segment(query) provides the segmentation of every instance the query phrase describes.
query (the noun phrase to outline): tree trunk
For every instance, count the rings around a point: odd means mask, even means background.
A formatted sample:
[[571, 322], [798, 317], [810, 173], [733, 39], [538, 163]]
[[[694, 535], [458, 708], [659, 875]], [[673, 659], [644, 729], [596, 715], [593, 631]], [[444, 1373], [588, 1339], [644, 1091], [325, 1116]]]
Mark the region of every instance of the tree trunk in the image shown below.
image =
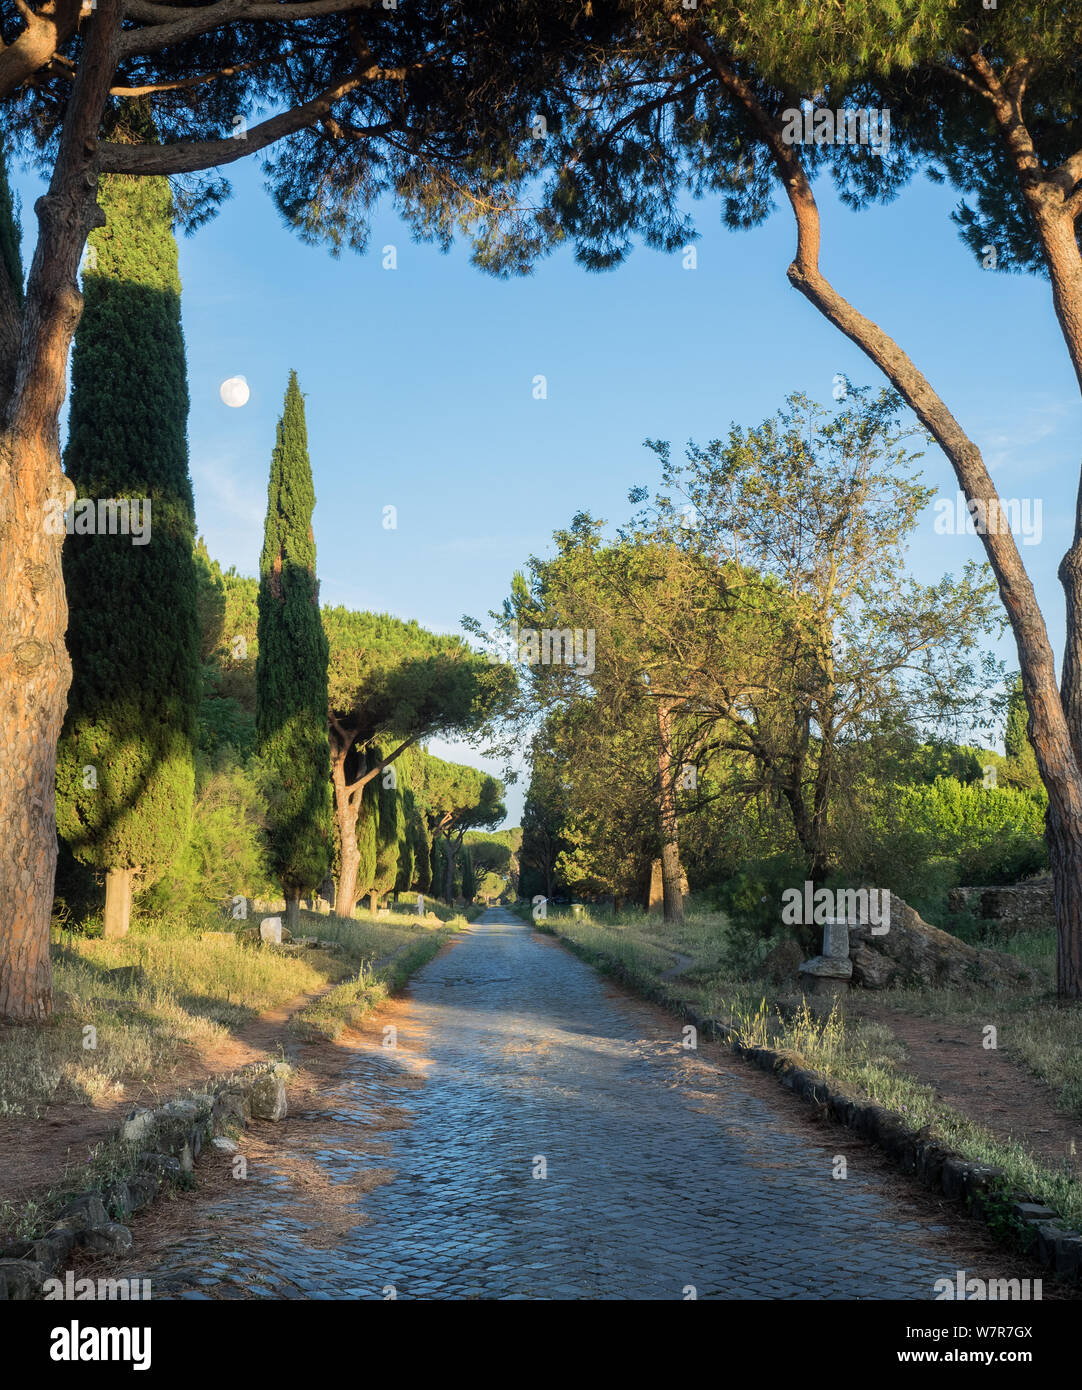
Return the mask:
[[98, 129], [116, 63], [115, 38], [120, 16], [116, 0], [98, 0], [67, 107], [49, 190], [36, 204], [40, 235], [30, 269], [13, 389], [0, 436], [0, 1017], [23, 1021], [43, 1021], [52, 1009], [52, 988], [49, 943], [56, 856], [55, 761], [70, 679], [70, 664], [64, 643], [67, 614], [60, 559], [63, 534], [49, 534], [45, 524], [48, 503], [66, 505], [74, 490], [61, 473], [58, 420], [65, 394], [68, 352], [83, 304], [75, 279], [88, 232], [105, 219], [96, 202]]
[[286, 920], [284, 925], [293, 934], [299, 934], [300, 918], [300, 894], [286, 894]]
[[1047, 837], [1053, 874], [1053, 894], [1057, 924], [1061, 925], [1057, 945], [1057, 978], [1060, 994], [1070, 998], [1082, 998], [1082, 855], [1082, 824], [1077, 815], [1069, 819], [1062, 810], [1054, 810], [1050, 803], [1047, 819]]
[[129, 930], [134, 870], [113, 868], [107, 871], [103, 934], [107, 938], [120, 938], [126, 936]]
[[369, 910], [374, 917], [378, 911], [379, 903], [379, 894], [375, 889], [371, 889], [368, 895], [369, 901]]
[[450, 837], [445, 837], [446, 855], [446, 861], [444, 871], [444, 899], [447, 904], [453, 906], [454, 871], [457, 854], [457, 846], [453, 847]]
[[357, 813], [356, 802], [348, 787], [345, 768], [348, 749], [337, 744], [333, 730], [331, 736], [331, 764], [336, 820], [339, 839], [339, 874], [335, 897], [335, 910], [338, 917], [353, 918], [358, 895], [357, 880], [360, 858], [357, 836]]
[[671, 706], [666, 700], [657, 700], [657, 715], [659, 736], [658, 755], [659, 799], [658, 803], [663, 903], [663, 921], [678, 925], [684, 921], [684, 912], [682, 886], [683, 876], [678, 843], [678, 825], [671, 741]]

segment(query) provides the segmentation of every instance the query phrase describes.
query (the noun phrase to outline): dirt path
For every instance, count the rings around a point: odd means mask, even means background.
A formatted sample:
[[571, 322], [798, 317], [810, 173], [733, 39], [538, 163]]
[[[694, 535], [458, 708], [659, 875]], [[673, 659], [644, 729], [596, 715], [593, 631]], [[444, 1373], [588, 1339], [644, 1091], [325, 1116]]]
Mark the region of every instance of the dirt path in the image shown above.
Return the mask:
[[880, 1005], [862, 1002], [859, 1015], [886, 1026], [907, 1047], [909, 1071], [920, 1081], [932, 1087], [941, 1100], [991, 1131], [1000, 1140], [1014, 1140], [1051, 1166], [1067, 1165], [1076, 1176], [1082, 1176], [1082, 1124], [1057, 1108], [1055, 1092], [1004, 1049], [984, 1049], [980, 1025], [974, 1022], [958, 1023], [902, 1013]]
[[0, 1200], [22, 1202], [59, 1184], [67, 1170], [84, 1165], [92, 1149], [113, 1134], [123, 1116], [135, 1106], [159, 1105], [184, 1090], [197, 1088], [210, 1078], [279, 1055], [279, 1048], [288, 1058], [296, 1054], [297, 1042], [286, 1029], [291, 1016], [326, 991], [298, 995], [242, 1025], [221, 1040], [197, 1046], [183, 1043], [178, 1050], [171, 1066], [151, 1077], [127, 1077], [123, 1095], [91, 1106], [84, 1103], [66, 1102], [51, 1104], [39, 1119], [20, 1116], [0, 1118]]

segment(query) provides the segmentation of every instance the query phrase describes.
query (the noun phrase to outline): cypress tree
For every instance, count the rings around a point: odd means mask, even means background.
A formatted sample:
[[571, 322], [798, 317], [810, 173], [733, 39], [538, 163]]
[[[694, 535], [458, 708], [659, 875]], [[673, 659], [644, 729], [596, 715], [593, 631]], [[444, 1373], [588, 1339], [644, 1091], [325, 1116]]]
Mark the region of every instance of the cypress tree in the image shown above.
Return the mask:
[[461, 892], [467, 903], [472, 902], [477, 893], [477, 882], [473, 862], [472, 851], [467, 847], [463, 847]]
[[120, 935], [127, 931], [133, 885], [160, 877], [188, 841], [194, 793], [193, 752], [199, 696], [199, 619], [194, 547], [194, 503], [188, 468], [186, 363], [180, 311], [180, 286], [170, 187], [167, 179], [111, 176], [102, 178], [98, 198], [108, 222], [92, 233], [84, 284], [84, 310], [74, 344], [69, 436], [63, 463], [77, 500], [55, 523], [71, 531], [63, 547], [63, 571], [69, 606], [68, 644], [74, 671], [58, 754], [58, 828], [79, 860], [106, 874], [105, 934]]
[[1008, 784], [1034, 789], [1040, 785], [1040, 776], [1035, 752], [1028, 736], [1028, 713], [1020, 674], [1016, 674], [1009, 687], [1005, 736], [1005, 751], [1010, 762], [1007, 770]]
[[322, 884], [331, 858], [330, 763], [328, 732], [328, 644], [319, 609], [315, 543], [311, 523], [315, 500], [308, 449], [304, 403], [295, 372], [291, 372], [271, 462], [264, 544], [260, 562], [256, 719], [258, 746], [268, 772], [268, 844], [270, 860], [285, 897], [290, 925], [297, 924], [300, 896]]

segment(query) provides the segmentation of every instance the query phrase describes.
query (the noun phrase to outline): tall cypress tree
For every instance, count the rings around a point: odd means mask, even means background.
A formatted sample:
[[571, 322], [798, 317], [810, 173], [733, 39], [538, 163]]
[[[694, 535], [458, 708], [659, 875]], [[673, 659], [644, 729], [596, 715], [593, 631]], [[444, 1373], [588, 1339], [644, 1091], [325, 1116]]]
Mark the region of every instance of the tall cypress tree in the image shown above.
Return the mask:
[[98, 197], [108, 222], [92, 233], [84, 281], [85, 306], [73, 349], [69, 438], [63, 462], [77, 499], [66, 515], [63, 571], [69, 606], [68, 642], [73, 670], [66, 721], [57, 753], [58, 827], [78, 859], [106, 873], [105, 934], [126, 933], [134, 884], [151, 882], [167, 869], [189, 836], [194, 792], [194, 746], [199, 695], [199, 627], [194, 556], [194, 503], [188, 468], [187, 419], [189, 405], [172, 198], [165, 178], [103, 177]]
[[308, 449], [304, 403], [295, 372], [291, 372], [271, 463], [264, 545], [260, 563], [256, 721], [259, 750], [268, 769], [268, 839], [271, 861], [285, 896], [290, 926], [297, 925], [300, 896], [322, 884], [331, 858], [330, 754], [328, 736], [328, 644], [319, 609], [315, 543], [311, 523], [315, 499]]

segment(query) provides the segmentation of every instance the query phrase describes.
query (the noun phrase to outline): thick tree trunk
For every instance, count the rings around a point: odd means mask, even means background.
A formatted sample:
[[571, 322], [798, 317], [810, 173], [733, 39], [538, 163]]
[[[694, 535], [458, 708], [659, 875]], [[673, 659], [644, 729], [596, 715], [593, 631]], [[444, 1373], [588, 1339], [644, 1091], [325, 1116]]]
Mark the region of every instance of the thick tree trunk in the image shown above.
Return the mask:
[[298, 934], [300, 925], [300, 894], [286, 894], [286, 914], [285, 927], [293, 934]]
[[[1050, 805], [1047, 820], [1047, 833], [1053, 877], [1054, 900], [1056, 919], [1061, 928], [1058, 934], [1057, 957], [1057, 977], [1062, 995], [1071, 998], [1082, 998], [1082, 869], [1082, 823], [1076, 816], [1069, 820], [1062, 810], [1056, 810]], [[1069, 930], [1061, 929], [1065, 923]]]
[[336, 819], [339, 841], [339, 874], [335, 896], [335, 910], [338, 917], [353, 918], [358, 895], [357, 881], [360, 859], [357, 837], [357, 810], [355, 797], [351, 793], [347, 781], [345, 767], [348, 749], [340, 746], [332, 729], [331, 738], [331, 767]]
[[118, 938], [126, 936], [129, 930], [134, 870], [113, 868], [107, 871], [103, 934], [107, 938]]
[[372, 889], [368, 894], [369, 904], [369, 910], [374, 917], [378, 911], [379, 903], [379, 895], [376, 890]]
[[657, 700], [657, 715], [659, 736], [658, 751], [658, 775], [659, 781], [658, 802], [663, 904], [663, 921], [678, 925], [685, 920], [682, 889], [683, 875], [679, 852], [677, 812], [671, 738], [671, 706], [664, 700]]
[[48, 534], [44, 525], [49, 502], [66, 504], [73, 490], [61, 473], [58, 420], [66, 389], [67, 356], [83, 304], [75, 279], [88, 232], [105, 219], [95, 201], [97, 141], [101, 115], [116, 65], [115, 36], [119, 21], [117, 0], [98, 0], [68, 105], [49, 190], [36, 204], [40, 235], [30, 269], [13, 389], [0, 436], [0, 1018], [38, 1022], [50, 1013], [52, 996], [49, 938], [56, 855], [55, 804], [55, 757], [70, 681], [70, 663], [64, 644], [67, 613], [60, 558], [63, 535]]

